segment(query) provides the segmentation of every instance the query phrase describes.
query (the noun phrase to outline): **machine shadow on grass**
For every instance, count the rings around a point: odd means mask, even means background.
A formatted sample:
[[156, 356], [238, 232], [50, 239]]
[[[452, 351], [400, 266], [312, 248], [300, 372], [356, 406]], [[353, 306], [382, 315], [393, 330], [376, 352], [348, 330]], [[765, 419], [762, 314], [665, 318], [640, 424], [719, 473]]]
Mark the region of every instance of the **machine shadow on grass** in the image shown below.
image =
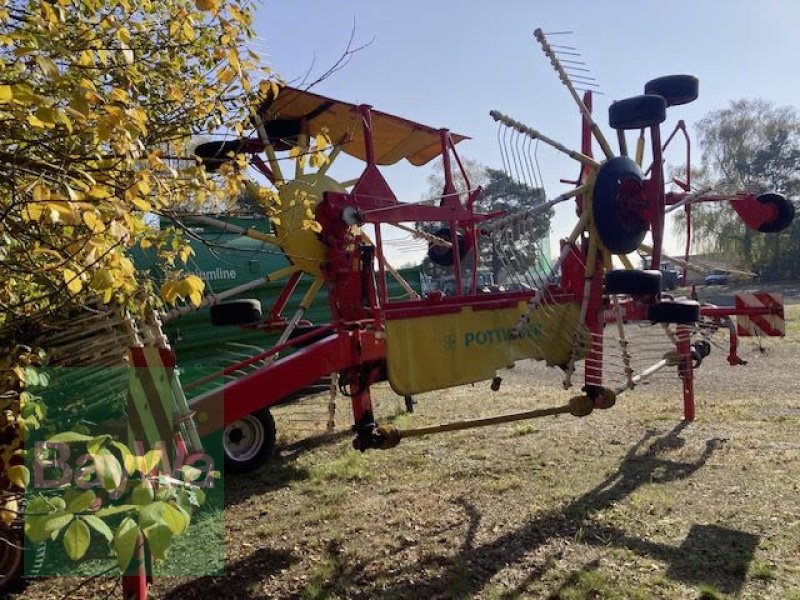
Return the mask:
[[226, 564], [224, 576], [210, 577], [201, 577], [174, 588], [163, 596], [164, 600], [183, 600], [187, 598], [210, 598], [233, 597], [248, 598], [253, 596], [253, 585], [257, 585], [271, 575], [289, 567], [298, 561], [297, 557], [289, 551], [261, 548], [244, 558], [231, 564]]
[[[528, 554], [556, 539], [578, 540], [589, 546], [622, 548], [667, 564], [667, 578], [691, 585], [709, 585], [723, 593], [734, 594], [742, 588], [759, 540], [755, 534], [712, 525], [694, 524], [680, 547], [651, 541], [614, 527], [597, 524], [591, 518], [593, 514], [607, 510], [646, 484], [664, 484], [688, 478], [702, 468], [713, 453], [725, 442], [716, 438], [707, 440], [701, 454], [694, 461], [673, 461], [660, 457], [666, 452], [683, 447], [687, 441], [680, 435], [688, 423], [682, 422], [664, 435], [650, 430], [628, 451], [616, 471], [591, 490], [560, 509], [548, 512], [491, 542], [476, 546], [475, 541], [482, 517], [480, 511], [464, 497], [455, 499], [467, 516], [467, 529], [457, 554], [428, 556], [419, 564], [409, 565], [393, 573], [393, 577], [421, 573], [426, 565], [444, 569], [444, 574], [382, 590], [382, 597], [397, 598], [420, 597], [441, 594], [469, 597], [481, 591], [497, 573], [507, 566], [519, 562]], [[228, 592], [239, 590], [245, 596], [253, 582], [287, 567], [298, 559], [267, 549], [263, 549], [227, 567], [223, 578], [201, 578], [173, 590], [166, 598], [177, 600], [201, 592], [206, 593], [217, 584]], [[291, 464], [296, 453], [309, 450], [308, 443], [295, 447], [284, 447], [281, 455], [260, 470], [255, 481], [229, 479], [226, 488], [226, 505], [236, 504], [251, 496], [308, 477], [306, 470]], [[352, 579], [346, 572], [366, 570], [367, 565], [353, 564], [348, 569], [334, 570], [324, 587], [332, 593], [351, 589]], [[516, 598], [551, 568], [551, 560], [546, 560], [528, 573], [524, 581], [503, 593], [502, 598]], [[595, 561], [567, 575], [559, 590], [566, 591], [585, 573], [597, 570], [599, 564]], [[331, 438], [326, 436], [315, 445], [327, 443]], [[559, 598], [558, 590], [550, 597]]]
[[[678, 462], [659, 458], [662, 453], [685, 446], [685, 439], [679, 436], [687, 424], [683, 422], [659, 438], [655, 431], [649, 431], [628, 452], [617, 470], [593, 489], [556, 512], [552, 511], [491, 542], [477, 546], [473, 542], [482, 515], [465, 499], [455, 501], [463, 506], [469, 521], [462, 547], [455, 556], [434, 556], [427, 560], [446, 569], [442, 576], [398, 587], [383, 595], [391, 597], [419, 597], [458, 590], [458, 596], [470, 596], [482, 590], [492, 577], [506, 566], [518, 562], [527, 554], [555, 539], [580, 539], [583, 544], [626, 549], [667, 563], [667, 578], [693, 585], [709, 584], [724, 593], [736, 593], [743, 586], [748, 568], [759, 542], [759, 537], [750, 533], [712, 525], [693, 525], [683, 543], [678, 547], [641, 538], [614, 527], [598, 525], [590, 519], [593, 513], [607, 510], [645, 484], [662, 484], [685, 479], [702, 467], [723, 441], [718, 439], [707, 440], [702, 454], [692, 462]], [[550, 568], [546, 564], [535, 569], [514, 589], [504, 593], [503, 597], [516, 597]], [[424, 565], [411, 565], [407, 570], [419, 572]]]

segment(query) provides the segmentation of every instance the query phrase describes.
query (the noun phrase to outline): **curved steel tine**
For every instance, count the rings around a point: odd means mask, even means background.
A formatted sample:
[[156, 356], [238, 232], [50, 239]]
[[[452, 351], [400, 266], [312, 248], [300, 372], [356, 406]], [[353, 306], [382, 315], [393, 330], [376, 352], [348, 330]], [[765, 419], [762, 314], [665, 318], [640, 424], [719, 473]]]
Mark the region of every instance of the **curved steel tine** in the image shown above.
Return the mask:
[[511, 144], [513, 148], [514, 166], [514, 177], [517, 182], [524, 184], [524, 173], [521, 173], [521, 165], [519, 153], [519, 131], [513, 131], [511, 138]]
[[528, 171], [530, 177], [532, 181], [532, 188], [536, 189], [540, 187], [539, 182], [536, 175], [535, 169], [533, 166], [531, 158], [531, 145], [533, 140], [526, 136], [524, 155], [526, 162], [526, 167]]
[[507, 128], [504, 124], [498, 122], [497, 139], [501, 157], [501, 161], [503, 166], [503, 171], [508, 175], [508, 168], [504, 149], [504, 145], [501, 136], [501, 130], [503, 133], [503, 137], [505, 136], [505, 132]]

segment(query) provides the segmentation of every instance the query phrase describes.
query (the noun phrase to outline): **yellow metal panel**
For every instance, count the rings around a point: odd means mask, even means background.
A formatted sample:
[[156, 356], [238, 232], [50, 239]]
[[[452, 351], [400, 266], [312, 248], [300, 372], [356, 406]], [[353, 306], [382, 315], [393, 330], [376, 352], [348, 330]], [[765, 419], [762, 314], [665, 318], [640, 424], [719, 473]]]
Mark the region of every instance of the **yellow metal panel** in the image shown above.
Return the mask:
[[345, 188], [331, 178], [323, 175], [310, 173], [301, 176], [279, 187], [281, 209], [277, 214], [278, 219], [274, 221], [277, 242], [287, 259], [306, 273], [315, 276], [320, 275], [320, 265], [324, 261], [328, 248], [319, 238], [316, 232], [306, 227], [312, 218], [317, 205], [326, 191], [345, 193]]
[[[305, 127], [312, 136], [324, 132], [348, 154], [362, 160], [366, 159], [361, 116], [358, 111], [357, 105], [332, 99], [307, 91], [284, 86], [277, 97], [266, 102], [260, 109], [260, 115], [266, 121], [278, 119], [306, 119]], [[421, 166], [441, 154], [440, 135], [438, 129], [373, 109], [371, 113], [375, 159], [378, 165], [390, 165], [405, 159], [415, 166]], [[451, 133], [453, 144], [469, 138], [462, 135]]]
[[542, 305], [534, 311], [521, 337], [513, 339], [511, 332], [528, 305], [523, 301], [514, 307], [494, 310], [475, 310], [466, 306], [456, 313], [387, 321], [386, 332], [388, 375], [391, 386], [399, 395], [408, 395], [491, 379], [497, 370], [511, 366], [518, 360], [529, 358], [546, 361], [548, 365], [563, 365], [569, 360], [572, 341], [580, 310], [578, 304]]

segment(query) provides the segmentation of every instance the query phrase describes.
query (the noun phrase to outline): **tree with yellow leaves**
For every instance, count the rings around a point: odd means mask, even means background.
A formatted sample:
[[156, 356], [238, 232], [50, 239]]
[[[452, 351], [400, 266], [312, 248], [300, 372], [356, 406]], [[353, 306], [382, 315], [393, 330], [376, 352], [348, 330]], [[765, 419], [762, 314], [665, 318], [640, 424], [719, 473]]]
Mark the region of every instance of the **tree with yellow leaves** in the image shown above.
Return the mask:
[[[31, 0], [6, 3], [0, 10], [0, 116], [2, 120], [0, 160], [0, 330], [25, 317], [38, 317], [79, 301], [81, 296], [100, 294], [105, 302], [127, 302], [140, 283], [125, 250], [137, 243], [159, 245], [159, 238], [145, 223], [144, 214], [191, 201], [202, 204], [211, 195], [229, 196], [240, 188], [236, 161], [230, 162], [224, 182], [210, 180], [200, 166], [184, 160], [177, 170], [166, 155], [182, 156], [192, 135], [225, 127], [238, 133], [245, 127], [258, 95], [276, 86], [267, 71], [257, 69], [257, 57], [243, 46], [252, 34], [249, 2], [204, 0], [172, 0], [165, 2], [114, 0]], [[182, 248], [163, 245], [161, 249], [180, 257]], [[196, 292], [195, 281], [183, 289]]]
[[[127, 253], [134, 245], [157, 248], [165, 264], [173, 268], [163, 290], [171, 303], [180, 300], [200, 304], [203, 281], [180, 270], [192, 252], [175, 230], [159, 231], [148, 225], [147, 215], [190, 205], [206, 206], [210, 199], [236, 197], [242, 188], [243, 160], [229, 161], [212, 179], [195, 160], [187, 160], [191, 138], [223, 129], [240, 136], [251, 120], [251, 111], [267, 93], [277, 94], [277, 80], [246, 45], [252, 31], [252, 2], [239, 0], [0, 0], [0, 267], [0, 467], [0, 558], [4, 539], [2, 528], [16, 517], [27, 476], [19, 458], [24, 423], [38, 426], [46, 412], [28, 391], [47, 350], [45, 343], [41, 354], [28, 347], [66, 316], [96, 303], [119, 305], [134, 313], [154, 301], [150, 283], [137, 272]], [[89, 529], [77, 517], [63, 541], [71, 557], [83, 554]], [[108, 532], [95, 522], [101, 535]]]

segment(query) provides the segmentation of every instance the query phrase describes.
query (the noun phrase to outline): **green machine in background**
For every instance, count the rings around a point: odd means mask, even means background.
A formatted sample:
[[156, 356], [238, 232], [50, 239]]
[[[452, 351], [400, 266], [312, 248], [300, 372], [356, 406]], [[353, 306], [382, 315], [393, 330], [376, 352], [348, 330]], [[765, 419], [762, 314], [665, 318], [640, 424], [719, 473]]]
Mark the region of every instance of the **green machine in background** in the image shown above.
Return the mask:
[[[277, 246], [235, 233], [222, 231], [215, 227], [188, 221], [193, 238], [187, 238], [195, 253], [184, 269], [204, 280], [206, 294], [222, 292], [291, 265]], [[212, 326], [210, 316], [210, 309], [205, 307], [177, 318], [165, 324], [164, 329], [176, 354], [179, 365], [221, 368], [255, 353], [259, 349], [267, 349], [277, 341], [280, 332], [268, 333], [261, 330], [230, 326]], [[277, 281], [246, 292], [237, 298], [253, 298], [261, 302], [264, 313], [268, 312], [283, 288], [284, 281]], [[302, 318], [316, 325], [330, 323], [327, 292], [324, 285]], [[163, 277], [163, 271], [156, 261], [155, 252], [136, 248], [133, 253], [133, 261], [140, 270], [146, 270], [158, 284]], [[215, 217], [238, 227], [258, 230], [268, 234], [268, 222], [262, 217]], [[295, 289], [287, 305], [286, 313], [291, 314], [300, 302], [311, 284], [311, 278], [304, 278]], [[401, 270], [402, 276], [415, 288], [419, 289], [419, 267]], [[401, 296], [406, 292], [391, 278], [387, 282], [390, 296]]]

